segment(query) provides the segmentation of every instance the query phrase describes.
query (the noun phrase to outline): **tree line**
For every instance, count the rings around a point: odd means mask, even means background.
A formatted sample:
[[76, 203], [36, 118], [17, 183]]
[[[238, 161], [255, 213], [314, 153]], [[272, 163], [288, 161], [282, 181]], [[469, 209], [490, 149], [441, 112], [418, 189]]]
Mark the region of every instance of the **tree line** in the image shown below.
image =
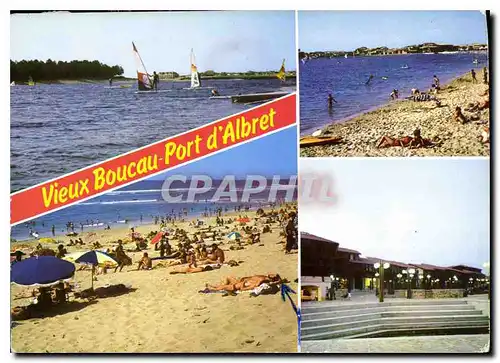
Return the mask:
[[11, 81], [22, 82], [26, 82], [31, 76], [35, 82], [40, 81], [70, 80], [85, 79], [108, 79], [114, 76], [122, 76], [124, 71], [122, 67], [117, 65], [111, 66], [102, 63], [96, 60], [92, 61], [84, 60], [74, 60], [69, 62], [63, 61], [54, 61], [49, 58], [46, 62], [37, 60], [32, 60], [10, 61], [10, 71]]

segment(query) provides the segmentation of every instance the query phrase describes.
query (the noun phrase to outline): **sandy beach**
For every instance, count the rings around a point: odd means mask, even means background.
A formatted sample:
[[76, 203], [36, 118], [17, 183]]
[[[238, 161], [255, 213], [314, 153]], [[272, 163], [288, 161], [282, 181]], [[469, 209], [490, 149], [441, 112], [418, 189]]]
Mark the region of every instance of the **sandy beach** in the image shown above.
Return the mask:
[[[134, 290], [119, 296], [102, 298], [89, 302], [71, 299], [62, 312], [39, 318], [13, 322], [11, 346], [14, 352], [53, 353], [68, 352], [297, 352], [297, 318], [289, 301], [283, 302], [279, 294], [251, 297], [247, 291], [235, 296], [223, 296], [219, 293], [203, 294], [197, 291], [204, 289], [206, 283], [218, 285], [225, 276], [243, 277], [258, 274], [276, 273], [290, 281], [289, 286], [296, 291], [298, 254], [284, 254], [283, 238], [279, 235], [282, 229], [277, 223], [273, 223], [271, 233], [261, 233], [261, 243], [245, 246], [240, 250], [229, 250], [233, 243], [224, 237], [219, 243], [227, 259], [239, 261], [239, 266], [232, 267], [224, 265], [219, 269], [199, 273], [171, 275], [172, 267], [161, 267], [162, 261], [153, 261], [153, 269], [136, 271], [137, 263], [144, 252], [126, 252], [133, 260], [133, 266], [125, 266], [122, 272], [98, 275], [93, 288], [113, 284], [131, 285]], [[105, 247], [115, 247], [118, 239], [127, 240], [128, 228], [104, 230], [79, 234], [87, 246], [67, 247], [68, 252], [90, 249], [93, 241], [97, 240]], [[11, 307], [29, 304], [31, 288], [11, 285]], [[78, 271], [78, 264], [74, 280], [82, 290], [91, 286], [91, 270]], [[160, 229], [160, 225], [141, 225], [135, 229], [143, 235]], [[187, 221], [175, 225], [189, 232], [196, 231]], [[262, 226], [255, 218], [255, 210], [247, 213], [251, 220], [250, 225]], [[213, 227], [225, 234], [235, 230], [236, 223], [229, 228]], [[11, 244], [11, 249], [26, 247], [27, 243], [20, 242]], [[150, 245], [147, 251], [151, 257], [160, 256]], [[207, 224], [214, 226], [215, 217], [203, 218]], [[125, 243], [125, 250], [134, 248], [136, 243]], [[66, 245], [70, 237], [57, 237]], [[170, 243], [174, 247], [178, 242], [174, 239]], [[208, 246], [212, 243], [211, 238], [205, 242]], [[297, 303], [298, 298], [295, 294], [293, 302]], [[49, 247], [55, 249], [58, 245], [54, 244]]]
[[[474, 114], [463, 110], [470, 103], [485, 100], [490, 96], [482, 96], [490, 86], [483, 84], [483, 70], [476, 70], [477, 83], [473, 83], [470, 73], [464, 75], [443, 86], [436, 97], [441, 101], [442, 107], [437, 107], [433, 101], [423, 102], [416, 102], [408, 100], [399, 100], [341, 123], [328, 125], [322, 131], [322, 135], [342, 137], [343, 142], [339, 144], [301, 148], [300, 154], [304, 157], [343, 156], [400, 156], [489, 156], [490, 152], [489, 144], [483, 144], [478, 139], [485, 127], [489, 127], [490, 113], [489, 109], [478, 112], [479, 120], [463, 124], [453, 120], [453, 113], [456, 106], [460, 106], [465, 116], [469, 117]], [[404, 147], [392, 147], [379, 149], [375, 146], [382, 136], [398, 137], [411, 136], [416, 128], [420, 128], [422, 137], [428, 139], [438, 137], [440, 141], [437, 146], [425, 148], [411, 149]], [[399, 95], [404, 98], [409, 95]]]

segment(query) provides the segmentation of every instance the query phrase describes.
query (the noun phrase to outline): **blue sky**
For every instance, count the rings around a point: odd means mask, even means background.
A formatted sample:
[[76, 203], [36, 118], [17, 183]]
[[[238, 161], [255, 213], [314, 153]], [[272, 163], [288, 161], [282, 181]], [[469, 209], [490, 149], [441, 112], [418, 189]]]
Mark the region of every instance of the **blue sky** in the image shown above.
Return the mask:
[[486, 17], [480, 11], [327, 11], [315, 12], [304, 11], [299, 13], [299, 46], [303, 51], [326, 50], [343, 50], [350, 51], [363, 46], [372, 48], [379, 46], [398, 47], [429, 42], [458, 44], [487, 43]]
[[228, 12], [178, 12], [156, 13], [106, 13], [84, 14], [56, 13], [34, 14], [11, 14], [11, 45], [10, 52], [12, 60], [30, 59], [51, 60], [95, 59], [107, 64], [123, 66], [126, 76], [135, 76], [136, 69], [131, 42], [134, 41], [149, 72], [158, 71], [176, 71], [182, 74], [190, 73], [190, 49], [194, 48], [198, 69], [204, 71], [209, 69], [219, 71], [278, 70], [284, 57], [287, 61], [286, 65], [289, 70], [296, 69], [295, 30], [295, 15], [293, 11], [272, 11], [266, 12], [252, 11]]
[[195, 174], [199, 174], [208, 175], [214, 177], [223, 177], [227, 175], [235, 175], [238, 177], [244, 177], [247, 175], [259, 175], [272, 177], [274, 175], [286, 176], [297, 175], [297, 130], [295, 126], [258, 139], [222, 152], [168, 172], [150, 178], [150, 180], [162, 180], [171, 175], [175, 175], [180, 174], [188, 176]]
[[303, 203], [299, 205], [301, 230], [336, 241], [343, 247], [356, 249], [366, 256], [377, 257], [404, 262], [427, 263], [446, 266], [464, 264], [482, 268], [482, 264], [490, 259], [489, 162], [486, 158], [418, 158], [414, 159], [400, 158], [332, 158], [328, 159], [302, 159], [300, 163], [300, 173], [309, 172], [328, 174], [334, 177], [331, 188], [338, 199], [334, 205], [320, 205]]

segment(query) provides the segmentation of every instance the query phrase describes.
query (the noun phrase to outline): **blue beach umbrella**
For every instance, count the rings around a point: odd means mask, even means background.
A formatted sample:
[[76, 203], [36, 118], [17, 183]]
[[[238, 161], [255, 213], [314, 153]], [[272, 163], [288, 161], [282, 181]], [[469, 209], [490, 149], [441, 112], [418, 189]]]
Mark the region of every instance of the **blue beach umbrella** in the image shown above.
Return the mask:
[[37, 257], [32, 257], [16, 263], [11, 267], [11, 282], [25, 286], [49, 286], [60, 282], [73, 276], [75, 271], [75, 266], [71, 263], [55, 257], [53, 256], [41, 256]]
[[229, 239], [234, 240], [241, 238], [243, 236], [240, 233], [236, 232], [232, 232], [227, 235], [228, 240]]

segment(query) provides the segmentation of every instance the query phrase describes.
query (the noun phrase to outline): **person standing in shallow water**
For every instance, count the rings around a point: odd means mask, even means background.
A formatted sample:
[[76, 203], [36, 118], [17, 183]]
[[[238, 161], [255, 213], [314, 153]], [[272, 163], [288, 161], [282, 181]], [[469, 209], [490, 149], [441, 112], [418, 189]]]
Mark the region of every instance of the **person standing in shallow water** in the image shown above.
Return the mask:
[[337, 102], [333, 97], [331, 93], [329, 93], [328, 98], [328, 108], [331, 110], [333, 107], [333, 103], [337, 103]]
[[435, 85], [437, 90], [441, 89], [440, 88], [440, 83], [439, 79], [435, 74], [433, 77], [433, 81]]
[[483, 70], [483, 80], [484, 84], [488, 84], [488, 74], [487, 67], [484, 67]]
[[475, 69], [471, 69], [471, 75], [473, 83], [477, 83], [476, 74], [477, 73], [473, 70]]

